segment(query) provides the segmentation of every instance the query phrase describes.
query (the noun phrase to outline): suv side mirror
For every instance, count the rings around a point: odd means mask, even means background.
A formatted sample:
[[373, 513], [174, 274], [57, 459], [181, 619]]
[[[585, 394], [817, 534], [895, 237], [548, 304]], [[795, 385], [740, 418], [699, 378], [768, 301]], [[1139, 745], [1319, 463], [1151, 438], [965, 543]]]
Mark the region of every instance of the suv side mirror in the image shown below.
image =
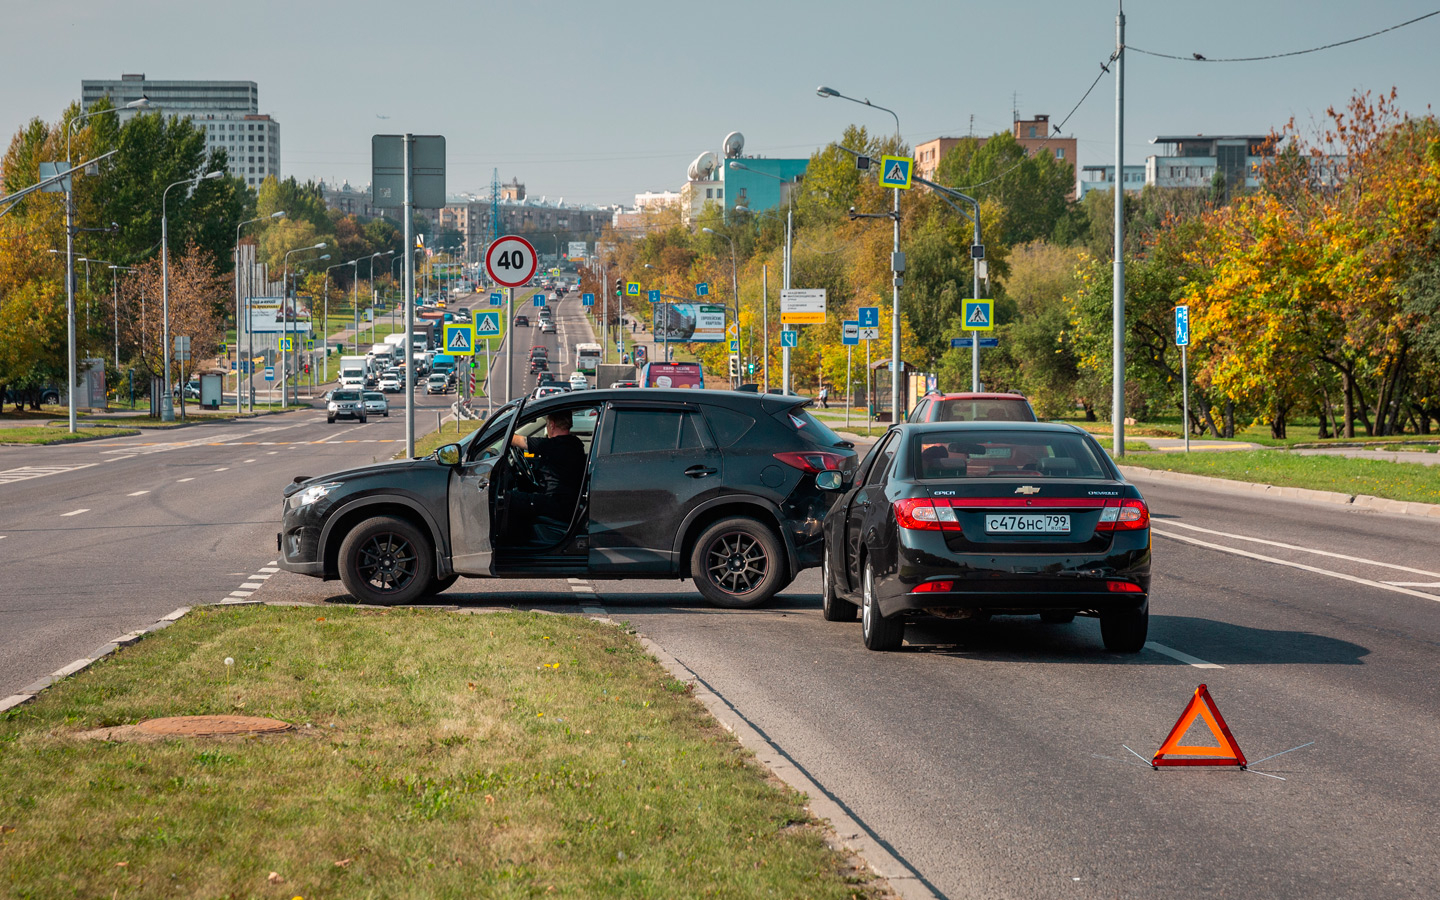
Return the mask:
[[816, 484], [819, 489], [827, 491], [837, 491], [842, 489], [844, 480], [843, 475], [840, 471], [833, 470], [821, 471], [816, 476]]
[[459, 444], [448, 444], [439, 448], [436, 452], [436, 457], [440, 464], [448, 466], [454, 466], [459, 464], [461, 460], [461, 449]]

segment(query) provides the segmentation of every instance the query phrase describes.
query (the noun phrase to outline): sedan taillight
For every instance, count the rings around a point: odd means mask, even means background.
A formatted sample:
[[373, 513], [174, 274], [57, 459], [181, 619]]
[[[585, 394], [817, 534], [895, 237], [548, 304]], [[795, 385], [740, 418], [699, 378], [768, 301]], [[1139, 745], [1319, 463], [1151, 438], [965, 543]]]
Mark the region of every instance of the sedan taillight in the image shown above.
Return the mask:
[[799, 469], [808, 474], [817, 474], [822, 471], [841, 470], [845, 457], [840, 454], [822, 451], [801, 451], [799, 452], [782, 452], [773, 454], [774, 458], [792, 467]]
[[946, 530], [958, 531], [962, 530], [954, 509], [944, 500], [938, 502], [928, 499], [918, 498], [897, 500], [895, 504], [895, 513], [899, 527], [911, 530], [941, 531]]
[[1119, 506], [1107, 506], [1102, 512], [1101, 518], [1096, 527], [1097, 531], [1141, 530], [1149, 527], [1149, 517], [1148, 508], [1143, 500], [1125, 499], [1120, 502]]

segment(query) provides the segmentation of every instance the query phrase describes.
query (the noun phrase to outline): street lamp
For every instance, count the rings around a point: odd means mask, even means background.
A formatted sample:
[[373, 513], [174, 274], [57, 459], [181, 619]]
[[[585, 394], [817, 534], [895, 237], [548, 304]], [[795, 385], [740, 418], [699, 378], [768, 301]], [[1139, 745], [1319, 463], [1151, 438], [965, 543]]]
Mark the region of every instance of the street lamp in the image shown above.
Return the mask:
[[[278, 211], [269, 215], [242, 221], [237, 226], [234, 256], [236, 311], [237, 399], [236, 412], [241, 412], [241, 398], [240, 379], [244, 367], [240, 363], [240, 350], [241, 292], [239, 246], [241, 231], [245, 225], [264, 220], [284, 218], [286, 211]], [[253, 335], [250, 331], [248, 314], [246, 332], [249, 337], [247, 360], [253, 358]]]
[[[74, 211], [72, 181], [73, 176], [68, 176], [63, 180], [65, 199], [66, 263], [68, 387], [68, 431], [73, 434], [77, 431], [75, 392], [77, 373], [74, 280], [74, 236], [76, 232], [73, 222]], [[100, 110], [79, 114], [68, 123], [66, 130], [66, 169], [71, 167], [71, 139], [77, 124], [93, 116], [114, 112], [118, 114], [122, 109], [147, 110], [154, 108], [148, 98], [142, 95], [139, 99], [127, 103], [125, 107]], [[167, 363], [166, 409], [169, 404], [168, 367]]]
[[[162, 193], [162, 290], [163, 332], [162, 343], [164, 388], [161, 403], [162, 421], [174, 422], [173, 399], [171, 395], [171, 381], [170, 364], [171, 354], [168, 306], [168, 219], [167, 206], [169, 190], [180, 185], [190, 185], [192, 190], [203, 180], [213, 180], [223, 177], [223, 172], [217, 170], [170, 184]], [[73, 361], [73, 323], [72, 325], [72, 363]]]
[[108, 267], [112, 272], [112, 304], [114, 308], [114, 342], [115, 364], [117, 373], [120, 365], [119, 350], [118, 311], [118, 271], [133, 271], [132, 267], [121, 266], [111, 263]]
[[374, 260], [387, 255], [393, 255], [395, 251], [391, 250], [383, 252], [376, 252], [369, 257], [370, 264], [369, 281], [372, 292], [372, 343], [375, 343], [376, 329], [375, 307], [377, 298], [377, 292], [374, 280]]
[[702, 232], [723, 237], [729, 242], [732, 256], [732, 292], [735, 301], [736, 313], [735, 323], [737, 347], [737, 359], [739, 363], [737, 367], [737, 384], [743, 381], [743, 347], [739, 344], [740, 336], [741, 305], [738, 290], [738, 279], [735, 246], [733, 239], [728, 234], [720, 235], [710, 227], [703, 227]]
[[[900, 317], [899, 308], [899, 291], [903, 276], [904, 262], [899, 243], [900, 229], [900, 187], [894, 188], [893, 211], [890, 215], [893, 221], [892, 272], [893, 276], [892, 299], [891, 384], [891, 422], [897, 424], [900, 420], [900, 377], [902, 373]], [[900, 137], [900, 126], [898, 115], [893, 110], [879, 106], [866, 99], [859, 99], [847, 96], [829, 87], [820, 86], [815, 91], [820, 98], [837, 97], [890, 113], [895, 119], [897, 145]]]
[[[99, 264], [112, 265], [110, 261], [103, 260], [86, 257], [80, 257], [75, 261], [84, 263], [86, 270], [86, 291], [88, 296], [90, 293], [90, 277], [89, 264], [93, 262]], [[91, 328], [90, 318], [90, 309], [91, 301], [87, 295], [87, 331]]]
[[[282, 293], [286, 296], [282, 297], [281, 311], [283, 315], [285, 309], [285, 300], [289, 299], [288, 262], [289, 256], [295, 253], [323, 249], [328, 245], [323, 240], [314, 245], [286, 251], [283, 257], [282, 276]], [[281, 352], [281, 363], [282, 409], [288, 408], [288, 396], [286, 356]], [[298, 297], [294, 309], [293, 314], [286, 316], [286, 327], [282, 329], [282, 333], [287, 333], [292, 330], [287, 327], [291, 319], [298, 316]]]

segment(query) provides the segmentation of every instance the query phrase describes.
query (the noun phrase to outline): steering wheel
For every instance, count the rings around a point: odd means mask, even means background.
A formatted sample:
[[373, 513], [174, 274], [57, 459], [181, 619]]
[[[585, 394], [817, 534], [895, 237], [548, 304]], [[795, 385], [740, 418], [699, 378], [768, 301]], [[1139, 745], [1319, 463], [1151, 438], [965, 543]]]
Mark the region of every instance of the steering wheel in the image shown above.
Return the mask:
[[512, 444], [508, 449], [509, 460], [523, 489], [531, 491], [538, 490], [538, 483], [520, 448]]

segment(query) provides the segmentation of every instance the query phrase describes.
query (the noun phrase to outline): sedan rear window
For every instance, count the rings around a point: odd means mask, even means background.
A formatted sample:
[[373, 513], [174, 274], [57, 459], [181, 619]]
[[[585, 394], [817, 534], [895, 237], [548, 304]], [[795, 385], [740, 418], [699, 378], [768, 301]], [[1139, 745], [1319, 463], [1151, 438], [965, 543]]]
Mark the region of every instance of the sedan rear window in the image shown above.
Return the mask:
[[1018, 397], [1014, 399], [988, 398], [956, 399], [935, 401], [935, 407], [926, 418], [931, 421], [1037, 421], [1033, 411], [1026, 399]]
[[915, 436], [912, 447], [916, 455], [915, 468], [921, 479], [945, 479], [991, 477], [1004, 477], [1028, 479], [1041, 477], [1107, 479], [1111, 477], [1107, 468], [1096, 455], [1089, 442], [1081, 435], [1058, 432], [1007, 431], [996, 429], [922, 433]]

